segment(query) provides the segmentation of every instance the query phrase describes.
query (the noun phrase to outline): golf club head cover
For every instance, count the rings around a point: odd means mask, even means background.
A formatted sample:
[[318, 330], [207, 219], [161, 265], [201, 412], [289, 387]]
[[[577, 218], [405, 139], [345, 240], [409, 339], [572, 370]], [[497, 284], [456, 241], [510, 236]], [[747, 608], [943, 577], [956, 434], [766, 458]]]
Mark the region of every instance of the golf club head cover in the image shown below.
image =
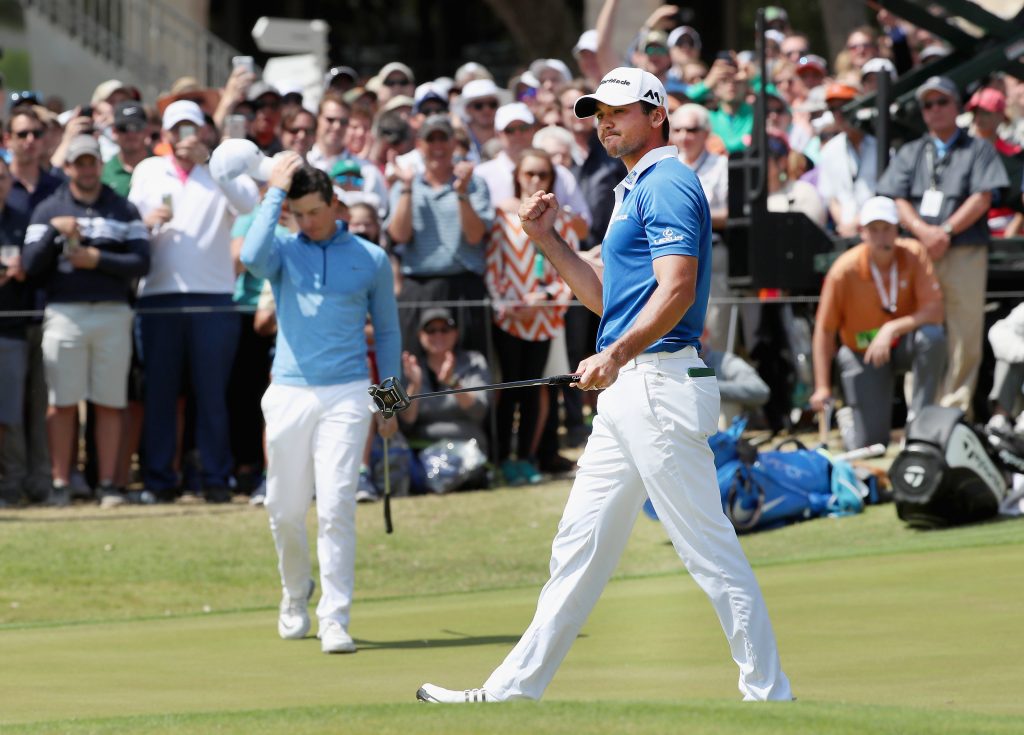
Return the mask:
[[388, 419], [397, 413], [408, 408], [411, 402], [409, 397], [401, 383], [393, 376], [385, 379], [379, 384], [369, 386], [368, 391], [375, 405], [380, 411], [383, 418]]

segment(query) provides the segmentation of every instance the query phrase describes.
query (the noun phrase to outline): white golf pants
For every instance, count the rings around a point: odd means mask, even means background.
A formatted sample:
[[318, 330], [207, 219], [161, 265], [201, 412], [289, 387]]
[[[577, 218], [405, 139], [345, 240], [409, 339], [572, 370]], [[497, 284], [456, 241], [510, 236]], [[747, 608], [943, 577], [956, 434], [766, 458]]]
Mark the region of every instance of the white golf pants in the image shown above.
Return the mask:
[[332, 618], [348, 628], [354, 581], [356, 539], [355, 522], [355, 497], [360, 462], [371, 418], [367, 390], [369, 382], [363, 380], [340, 385], [322, 386], [294, 386], [272, 383], [262, 399], [262, 408], [265, 419], [268, 461], [266, 506], [277, 551], [283, 589], [292, 598], [306, 595], [311, 566], [306, 527], [307, 512], [315, 492], [318, 524], [317, 551], [320, 570], [321, 596], [316, 612], [321, 622]]
[[745, 700], [792, 699], [790, 685], [781, 668], [774, 635], [762, 594], [729, 520], [723, 512], [708, 436], [716, 431], [720, 396], [715, 377], [688, 377], [687, 369], [705, 367], [691, 347], [679, 352], [642, 355], [622, 369], [615, 383], [599, 396], [598, 413], [552, 547], [549, 582], [542, 588], [534, 619], [517, 645], [483, 685], [494, 699], [539, 699], [552, 679], [618, 563], [645, 497], [649, 497], [675, 548], [691, 576], [711, 599], [739, 669], [739, 688]]

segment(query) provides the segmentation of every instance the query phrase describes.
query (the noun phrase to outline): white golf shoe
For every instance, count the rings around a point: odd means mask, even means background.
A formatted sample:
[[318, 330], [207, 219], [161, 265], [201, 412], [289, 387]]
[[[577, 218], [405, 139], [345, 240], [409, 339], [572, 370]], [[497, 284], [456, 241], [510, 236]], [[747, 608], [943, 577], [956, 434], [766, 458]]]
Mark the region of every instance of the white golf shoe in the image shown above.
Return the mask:
[[283, 595], [279, 610], [278, 632], [282, 639], [303, 639], [310, 630], [311, 624], [308, 612], [308, 605], [315, 588], [315, 582], [310, 578], [307, 595], [301, 597], [291, 598], [286, 591]]
[[340, 623], [334, 620], [326, 620], [321, 623], [318, 635], [321, 641], [321, 648], [323, 653], [331, 654], [336, 653], [354, 653], [357, 649], [355, 642]]
[[486, 693], [485, 689], [450, 690], [429, 683], [425, 683], [417, 690], [416, 697], [418, 701], [429, 703], [448, 704], [477, 703], [485, 703], [498, 701]]

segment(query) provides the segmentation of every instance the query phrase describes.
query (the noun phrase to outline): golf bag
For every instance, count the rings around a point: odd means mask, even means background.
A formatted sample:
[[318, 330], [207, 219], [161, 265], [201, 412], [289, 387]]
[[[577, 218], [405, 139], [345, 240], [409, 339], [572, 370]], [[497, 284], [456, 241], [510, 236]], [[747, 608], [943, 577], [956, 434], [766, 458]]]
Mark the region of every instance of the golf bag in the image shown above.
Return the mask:
[[898, 516], [914, 528], [938, 528], [974, 522], [993, 517], [997, 514], [1008, 490], [1004, 476], [990, 454], [986, 439], [964, 421], [963, 413], [957, 409], [928, 405], [907, 428], [905, 447], [894, 460], [889, 471]]

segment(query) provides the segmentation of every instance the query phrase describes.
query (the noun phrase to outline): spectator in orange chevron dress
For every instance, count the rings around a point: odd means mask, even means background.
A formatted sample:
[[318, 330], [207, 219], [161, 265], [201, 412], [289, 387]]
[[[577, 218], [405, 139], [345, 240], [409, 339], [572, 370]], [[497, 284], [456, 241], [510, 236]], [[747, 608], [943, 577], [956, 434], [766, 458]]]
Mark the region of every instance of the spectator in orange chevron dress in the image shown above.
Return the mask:
[[[547, 152], [531, 148], [523, 151], [516, 158], [514, 172], [514, 197], [498, 203], [487, 249], [485, 279], [490, 296], [496, 303], [494, 340], [503, 382], [539, 378], [549, 355], [551, 337], [562, 327], [567, 304], [572, 298], [570, 289], [524, 233], [518, 214], [520, 202], [539, 191], [554, 191], [556, 170]], [[534, 484], [542, 480], [535, 461], [542, 428], [540, 391], [534, 387], [503, 391], [499, 397], [497, 412], [497, 444], [499, 461], [506, 483], [513, 485]], [[578, 248], [578, 237], [571, 226], [571, 214], [563, 212], [555, 225], [560, 235], [574, 248]], [[517, 459], [513, 459], [513, 424], [517, 406], [519, 414], [515, 451]]]

